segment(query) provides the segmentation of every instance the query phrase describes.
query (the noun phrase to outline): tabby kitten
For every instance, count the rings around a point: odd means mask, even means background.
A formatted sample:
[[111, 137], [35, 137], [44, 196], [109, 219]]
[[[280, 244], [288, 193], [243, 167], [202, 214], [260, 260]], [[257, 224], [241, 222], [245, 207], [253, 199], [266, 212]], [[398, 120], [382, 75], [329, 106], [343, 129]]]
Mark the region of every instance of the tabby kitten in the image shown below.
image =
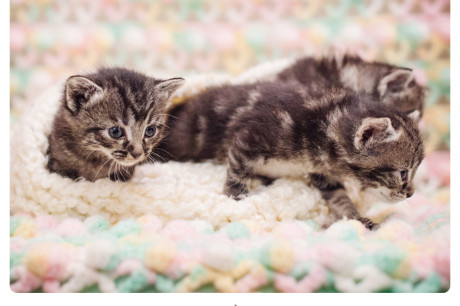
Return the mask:
[[398, 67], [384, 63], [378, 62], [366, 62], [358, 56], [346, 54], [342, 56], [307, 57], [301, 58], [285, 69], [277, 74], [277, 80], [283, 82], [292, 82], [301, 86], [298, 89], [301, 94], [317, 97], [321, 96], [331, 86], [348, 88], [356, 92], [371, 95], [374, 101], [379, 101], [409, 115], [416, 121], [421, 118], [423, 111], [423, 106], [427, 89], [416, 83], [414, 75], [411, 69]]
[[224, 190], [226, 195], [237, 200], [243, 199], [248, 193], [248, 180], [255, 177], [262, 177], [266, 182], [284, 176], [304, 178], [308, 184], [319, 189], [332, 212], [338, 218], [357, 219], [370, 229], [377, 229], [379, 225], [361, 216], [345, 191], [344, 181], [352, 181], [364, 191], [368, 191], [387, 202], [397, 202], [411, 196], [414, 191], [413, 179], [416, 171], [423, 158], [423, 145], [416, 123], [394, 109], [382, 103], [373, 103], [367, 95], [357, 95], [352, 91], [341, 88], [332, 88], [318, 100], [304, 97], [297, 93], [292, 84], [262, 82], [253, 84], [214, 87], [192, 98], [173, 110], [168, 122], [170, 133], [154, 152], [166, 159], [201, 161], [207, 159], [216, 159], [227, 163], [227, 174]]
[[101, 68], [94, 73], [83, 75], [74, 75], [67, 79], [61, 100], [60, 108], [55, 116], [49, 140], [49, 155], [48, 170], [75, 179], [82, 177], [90, 181], [94, 181], [100, 178], [109, 177], [113, 180], [129, 180], [133, 173], [135, 165], [147, 160], [153, 148], [162, 138], [170, 96], [183, 82], [183, 78], [174, 78], [166, 80], [155, 79], [134, 71], [122, 68]]

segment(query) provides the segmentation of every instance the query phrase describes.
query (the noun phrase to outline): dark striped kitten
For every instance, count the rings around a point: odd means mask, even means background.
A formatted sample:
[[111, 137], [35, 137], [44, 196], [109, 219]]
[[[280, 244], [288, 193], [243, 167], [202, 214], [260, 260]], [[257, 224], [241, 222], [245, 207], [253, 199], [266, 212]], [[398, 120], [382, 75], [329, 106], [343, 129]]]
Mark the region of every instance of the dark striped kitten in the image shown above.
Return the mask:
[[[224, 188], [225, 194], [238, 200], [244, 198], [248, 192], [248, 179], [261, 176], [266, 181], [285, 176], [302, 177], [311, 185], [317, 187], [333, 213], [339, 218], [345, 217], [359, 220], [370, 229], [376, 229], [378, 225], [360, 215], [345, 190], [344, 181], [352, 181], [363, 190], [372, 192], [386, 202], [397, 202], [411, 196], [414, 191], [413, 179], [416, 171], [423, 158], [423, 145], [416, 123], [394, 109], [382, 103], [373, 103], [368, 96], [359, 96], [349, 90], [332, 88], [319, 99], [304, 98], [289, 84], [263, 82], [247, 85], [224, 86], [211, 88], [187, 101], [173, 110], [168, 122], [170, 133], [159, 146], [160, 150], [155, 152], [169, 158], [182, 161], [189, 160], [198, 161], [215, 158], [228, 164], [227, 176]], [[163, 149], [172, 155], [163, 154]]]
[[134, 166], [148, 159], [151, 152], [163, 136], [164, 125], [170, 96], [183, 82], [183, 78], [176, 78], [165, 80], [155, 79], [134, 71], [122, 68], [103, 68], [92, 74], [71, 76], [67, 81], [63, 93], [60, 107], [55, 117], [49, 139], [49, 159], [48, 166], [49, 170], [74, 179], [82, 177], [90, 181], [94, 181], [100, 178], [109, 177], [113, 180], [127, 181], [133, 174]]
[[419, 120], [422, 116], [424, 103], [427, 89], [416, 83], [414, 75], [411, 69], [398, 67], [384, 63], [378, 62], [368, 62], [355, 55], [347, 54], [343, 56], [306, 57], [301, 58], [296, 61], [277, 75], [278, 81], [285, 82], [291, 82], [301, 85], [301, 94], [307, 94], [311, 96], [320, 96], [324, 93], [332, 86], [350, 89], [358, 93], [371, 95], [374, 101], [379, 101], [409, 115], [415, 120]]

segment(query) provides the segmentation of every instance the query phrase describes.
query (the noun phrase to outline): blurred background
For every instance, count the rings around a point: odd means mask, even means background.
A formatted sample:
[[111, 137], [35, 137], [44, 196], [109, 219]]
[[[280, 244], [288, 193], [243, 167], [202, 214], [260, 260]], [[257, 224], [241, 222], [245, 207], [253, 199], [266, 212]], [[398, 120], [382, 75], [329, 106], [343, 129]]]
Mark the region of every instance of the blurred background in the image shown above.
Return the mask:
[[377, 60], [412, 68], [416, 71], [418, 81], [430, 89], [423, 121], [427, 152], [437, 149], [449, 150], [450, 142], [450, 0], [339, 0], [328, 1], [314, 0], [227, 0], [221, 1], [199, 0], [182, 1], [164, 0], [98, 0], [38, 0], [34, 1], [12, 0], [10, 4], [11, 22], [10, 61], [11, 125], [15, 123], [19, 116], [36, 97], [48, 87], [74, 74], [91, 70], [101, 65], [121, 65], [154, 75], [182, 76], [203, 72], [221, 72], [237, 74], [257, 64], [274, 59], [299, 56], [306, 52], [322, 52], [332, 45], [358, 53], [368, 60]]

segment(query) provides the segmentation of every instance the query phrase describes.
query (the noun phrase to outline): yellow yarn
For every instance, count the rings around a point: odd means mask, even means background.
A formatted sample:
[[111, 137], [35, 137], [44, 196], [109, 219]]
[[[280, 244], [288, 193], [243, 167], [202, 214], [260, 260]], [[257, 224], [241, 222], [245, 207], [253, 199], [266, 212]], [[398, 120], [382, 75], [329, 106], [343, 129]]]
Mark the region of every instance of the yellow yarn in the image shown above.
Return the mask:
[[285, 273], [291, 270], [294, 264], [294, 251], [292, 246], [290, 242], [284, 241], [277, 241], [271, 249], [270, 252], [270, 259], [272, 268], [276, 271], [280, 272]]
[[164, 242], [152, 245], [146, 252], [146, 263], [147, 267], [148, 267], [156, 272], [160, 273], [164, 273], [176, 255], [177, 251], [176, 247], [173, 243], [169, 241]]
[[241, 262], [234, 268], [230, 271], [224, 272], [218, 271], [211, 268], [204, 268], [204, 273], [193, 277], [190, 275], [184, 278], [177, 287], [177, 292], [192, 292], [204, 285], [211, 283], [213, 284], [217, 291], [230, 293], [237, 292], [235, 282], [247, 275], [253, 275], [259, 278], [266, 278], [266, 272], [264, 266], [258, 262], [250, 260], [245, 260]]
[[214, 281], [215, 288], [220, 292], [224, 292], [229, 293], [236, 292], [236, 289], [234, 284], [234, 280], [228, 275], [224, 275], [219, 277]]
[[38, 277], [43, 278], [46, 274], [49, 268], [48, 260], [50, 256], [50, 252], [51, 244], [40, 244], [31, 247], [24, 260], [24, 264], [32, 273]]
[[25, 238], [33, 238], [36, 234], [36, 229], [33, 220], [23, 220], [16, 229], [13, 234], [13, 236], [22, 236]]

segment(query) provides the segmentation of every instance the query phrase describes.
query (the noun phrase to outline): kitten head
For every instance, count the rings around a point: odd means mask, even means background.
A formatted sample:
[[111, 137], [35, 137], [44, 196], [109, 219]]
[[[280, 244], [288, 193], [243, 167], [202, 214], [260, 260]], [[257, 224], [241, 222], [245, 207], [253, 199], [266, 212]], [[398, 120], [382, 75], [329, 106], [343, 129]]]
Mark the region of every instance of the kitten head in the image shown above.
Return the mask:
[[366, 190], [386, 202], [395, 203], [411, 196], [414, 192], [413, 179], [418, 168], [424, 157], [422, 140], [415, 121], [406, 118], [390, 108], [383, 105], [376, 107], [370, 108], [368, 103], [363, 103], [361, 112], [358, 116], [345, 119], [346, 123], [339, 127], [348, 135], [344, 141], [348, 141], [345, 156], [350, 172], [349, 174], [359, 181], [362, 190]]
[[395, 107], [399, 111], [407, 115], [417, 122], [420, 119], [423, 111], [423, 105], [427, 93], [427, 89], [419, 85], [416, 81], [412, 70], [405, 68], [392, 68], [391, 71], [380, 79], [377, 85], [377, 91], [381, 101], [385, 104]]
[[74, 149], [89, 152], [95, 152], [106, 159], [113, 160], [122, 166], [132, 166], [147, 159], [154, 146], [161, 140], [171, 95], [183, 82], [183, 78], [174, 78], [166, 80], [155, 79], [142, 74], [123, 68], [103, 68], [92, 74], [71, 76], [66, 83], [63, 98], [65, 121], [70, 126], [72, 137], [76, 145]]
[[365, 93], [374, 95], [378, 100], [386, 105], [391, 106], [412, 119], [418, 121], [422, 115], [424, 103], [427, 93], [427, 89], [416, 82], [414, 72], [408, 68], [397, 67], [386, 63], [378, 62], [369, 62], [365, 61], [360, 57], [355, 55], [347, 54], [342, 59], [337, 60], [337, 64], [340, 68], [340, 81], [347, 87], [358, 93]]

